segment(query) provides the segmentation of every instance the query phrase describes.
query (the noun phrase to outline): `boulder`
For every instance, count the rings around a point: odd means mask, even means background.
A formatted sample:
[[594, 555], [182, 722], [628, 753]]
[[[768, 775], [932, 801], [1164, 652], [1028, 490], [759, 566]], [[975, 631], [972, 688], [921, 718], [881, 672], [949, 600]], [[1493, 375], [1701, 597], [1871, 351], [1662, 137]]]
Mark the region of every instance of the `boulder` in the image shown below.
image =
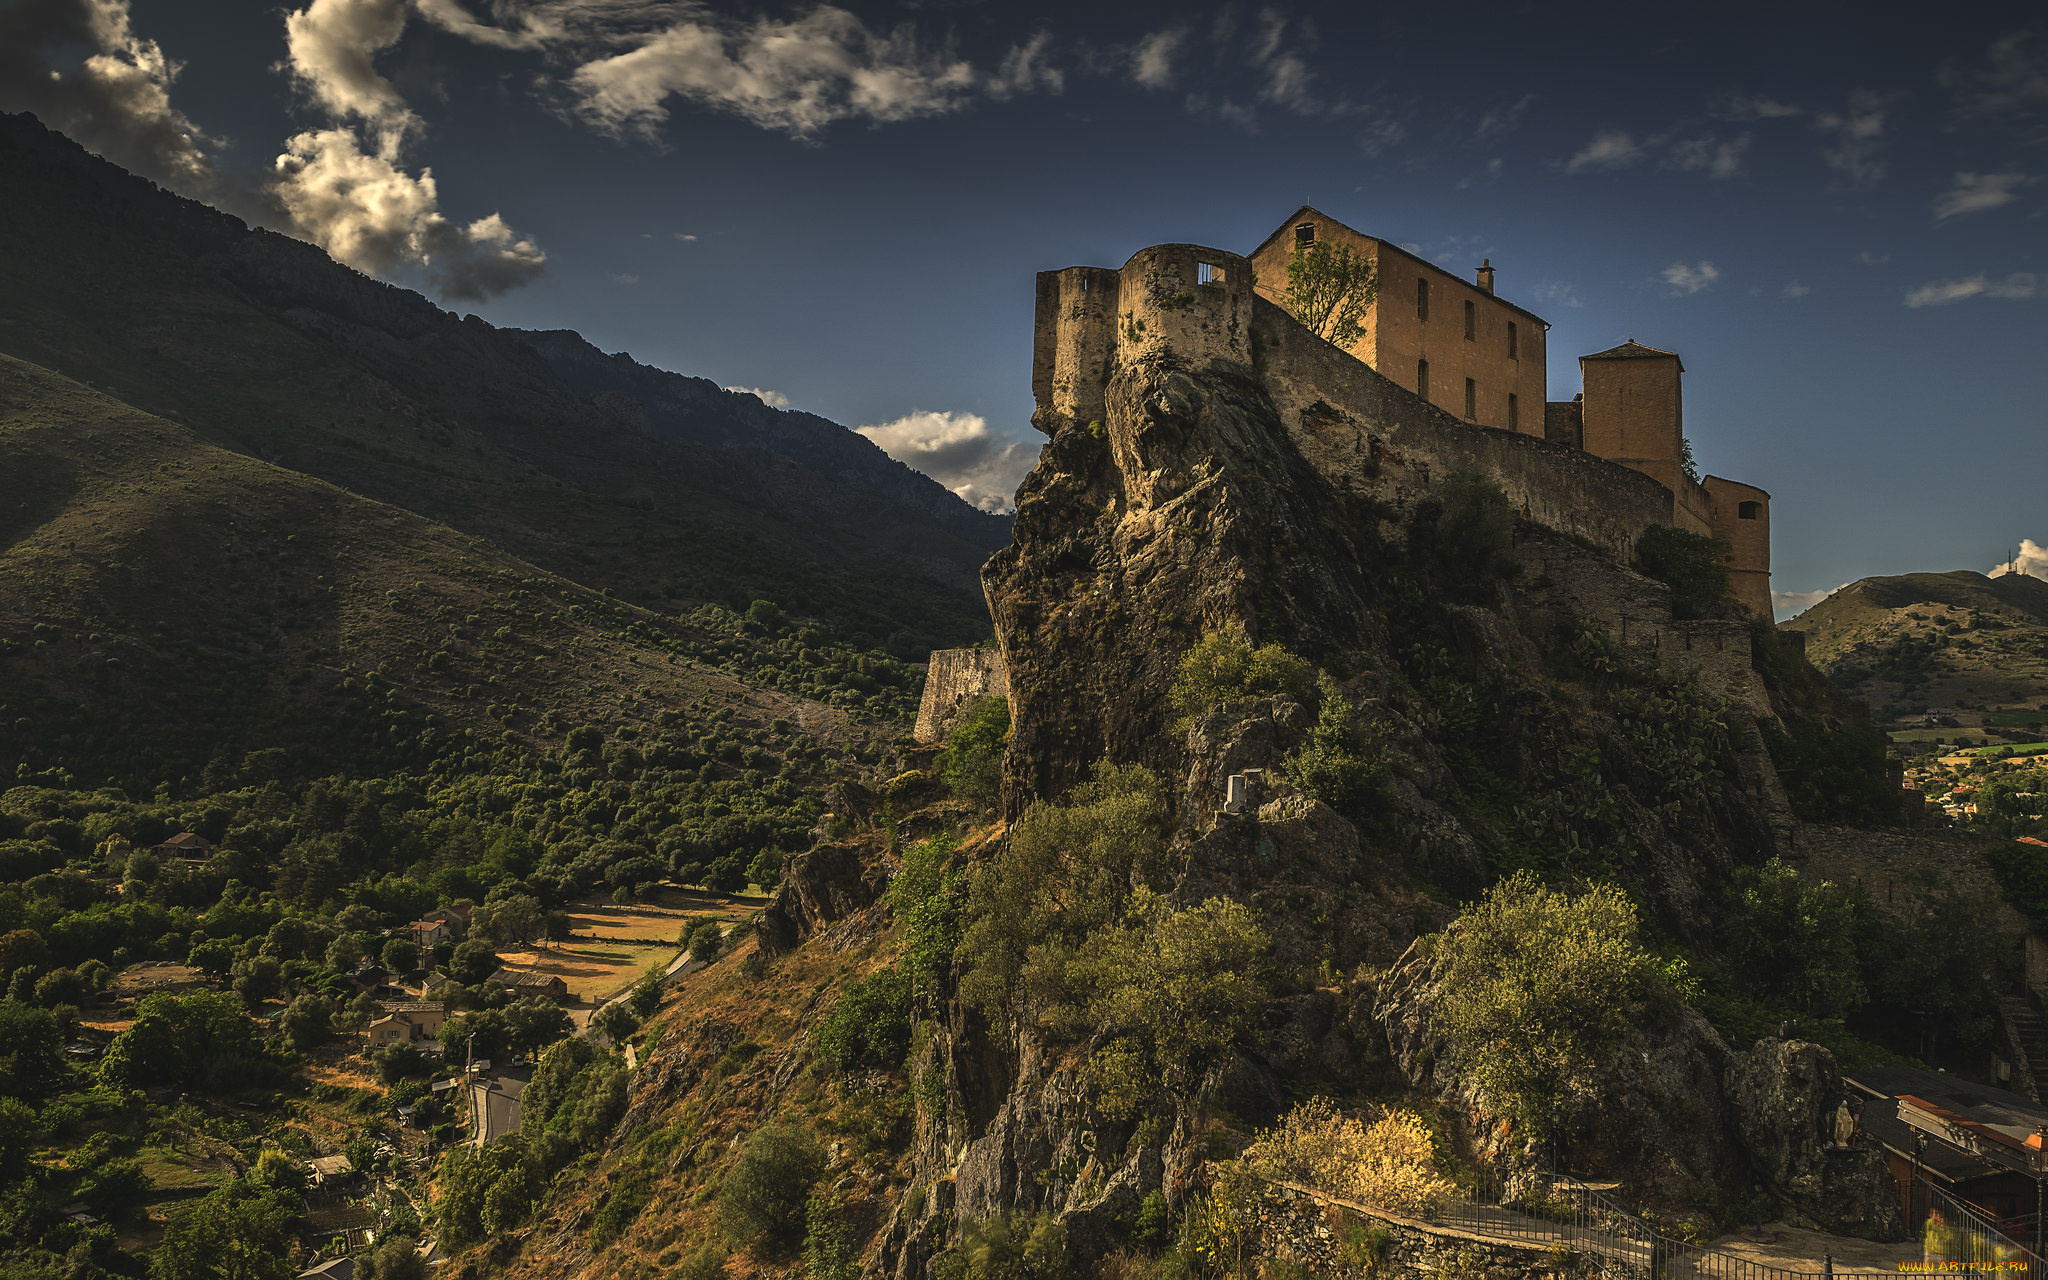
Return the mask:
[[1839, 1143], [1841, 1110], [1860, 1111], [1860, 1100], [1845, 1085], [1832, 1054], [1822, 1046], [1794, 1040], [1765, 1039], [1748, 1052], [1730, 1055], [1723, 1078], [1734, 1130], [1757, 1174], [1772, 1193], [1826, 1232], [1882, 1241], [1904, 1240], [1910, 1233], [1882, 1147], [1867, 1137], [1851, 1146]]

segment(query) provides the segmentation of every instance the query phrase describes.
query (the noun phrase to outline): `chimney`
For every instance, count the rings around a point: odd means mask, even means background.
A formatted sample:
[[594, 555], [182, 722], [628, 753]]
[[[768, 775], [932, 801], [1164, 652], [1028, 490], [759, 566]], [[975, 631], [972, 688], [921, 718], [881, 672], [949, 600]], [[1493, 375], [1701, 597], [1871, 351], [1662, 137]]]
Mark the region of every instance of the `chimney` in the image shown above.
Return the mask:
[[1482, 265], [1477, 272], [1477, 286], [1490, 295], [1494, 293], [1494, 270], [1490, 264], [1490, 259], [1483, 259]]

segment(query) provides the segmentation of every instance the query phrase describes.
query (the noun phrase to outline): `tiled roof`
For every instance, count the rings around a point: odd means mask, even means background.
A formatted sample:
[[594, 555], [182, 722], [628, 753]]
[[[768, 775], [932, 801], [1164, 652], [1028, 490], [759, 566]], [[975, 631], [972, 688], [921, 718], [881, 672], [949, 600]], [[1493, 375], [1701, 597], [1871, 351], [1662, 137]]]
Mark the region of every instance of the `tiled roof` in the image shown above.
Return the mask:
[[[1651, 347], [1641, 344], [1630, 338], [1622, 344], [1604, 351], [1582, 356], [1581, 360], [1665, 358], [1679, 360], [1677, 353]], [[1679, 367], [1683, 370], [1682, 360]]]

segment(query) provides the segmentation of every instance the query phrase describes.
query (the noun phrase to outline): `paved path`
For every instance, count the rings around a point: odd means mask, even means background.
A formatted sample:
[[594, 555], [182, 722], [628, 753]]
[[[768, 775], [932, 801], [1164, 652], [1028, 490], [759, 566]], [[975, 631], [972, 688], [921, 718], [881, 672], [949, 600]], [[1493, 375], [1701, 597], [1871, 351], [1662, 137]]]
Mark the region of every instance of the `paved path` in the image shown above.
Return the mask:
[[1899, 1274], [1901, 1262], [1920, 1262], [1924, 1253], [1918, 1239], [1895, 1243], [1882, 1243], [1800, 1229], [1773, 1223], [1764, 1229], [1774, 1238], [1767, 1244], [1749, 1240], [1738, 1233], [1718, 1237], [1709, 1242], [1707, 1248], [1748, 1261], [1790, 1270], [1820, 1271], [1825, 1258], [1832, 1254], [1837, 1275], [1849, 1272]]

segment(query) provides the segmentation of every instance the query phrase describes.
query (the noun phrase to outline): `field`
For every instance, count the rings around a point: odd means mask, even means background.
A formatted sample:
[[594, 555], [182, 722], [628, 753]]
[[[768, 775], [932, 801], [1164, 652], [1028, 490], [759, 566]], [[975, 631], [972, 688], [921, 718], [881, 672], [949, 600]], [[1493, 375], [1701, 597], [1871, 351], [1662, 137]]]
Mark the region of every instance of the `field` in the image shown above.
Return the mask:
[[767, 901], [764, 896], [728, 895], [668, 888], [654, 901], [624, 905], [600, 901], [577, 902], [569, 907], [571, 939], [533, 949], [500, 951], [500, 957], [507, 968], [551, 974], [563, 978], [577, 1007], [571, 1013], [581, 1025], [595, 1007], [629, 989], [649, 973], [665, 971], [681, 956], [680, 938], [685, 927], [709, 919], [720, 919], [729, 930], [749, 919]]

